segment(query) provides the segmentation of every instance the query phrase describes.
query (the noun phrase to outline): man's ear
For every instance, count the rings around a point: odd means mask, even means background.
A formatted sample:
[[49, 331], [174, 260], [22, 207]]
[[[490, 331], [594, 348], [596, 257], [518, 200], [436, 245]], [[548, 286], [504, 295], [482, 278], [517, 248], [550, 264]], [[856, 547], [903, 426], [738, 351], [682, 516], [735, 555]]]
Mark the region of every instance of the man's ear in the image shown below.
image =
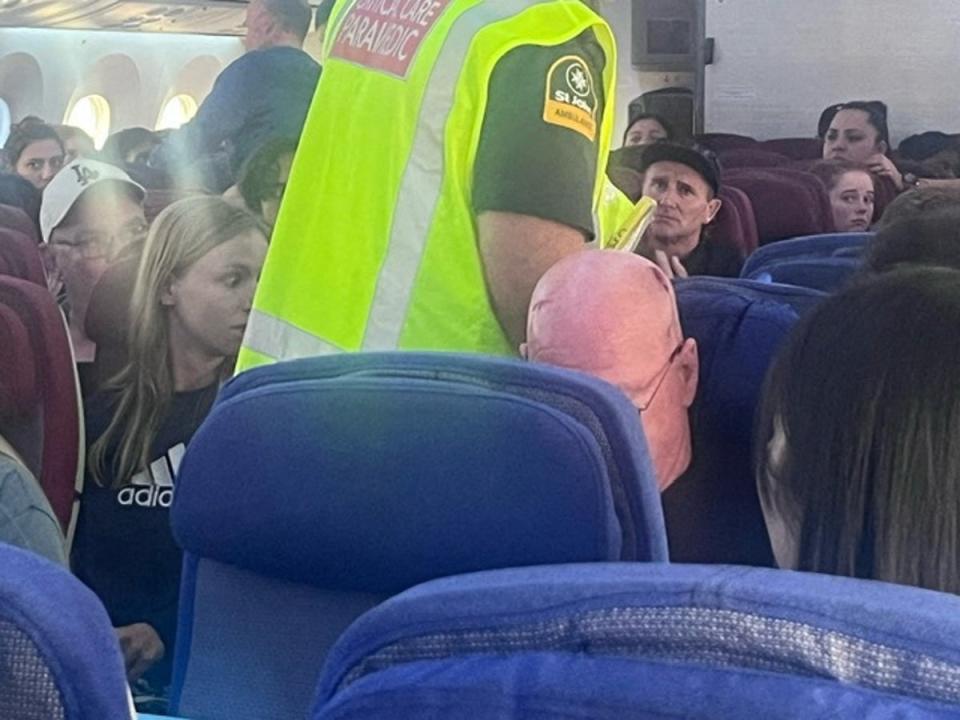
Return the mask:
[[705, 224], [712, 222], [714, 220], [722, 205], [722, 199], [715, 197], [707, 203], [707, 215]]
[[679, 376], [682, 387], [681, 400], [684, 407], [689, 408], [695, 399], [699, 380], [699, 359], [696, 339], [690, 338], [684, 341], [681, 351], [676, 361]]

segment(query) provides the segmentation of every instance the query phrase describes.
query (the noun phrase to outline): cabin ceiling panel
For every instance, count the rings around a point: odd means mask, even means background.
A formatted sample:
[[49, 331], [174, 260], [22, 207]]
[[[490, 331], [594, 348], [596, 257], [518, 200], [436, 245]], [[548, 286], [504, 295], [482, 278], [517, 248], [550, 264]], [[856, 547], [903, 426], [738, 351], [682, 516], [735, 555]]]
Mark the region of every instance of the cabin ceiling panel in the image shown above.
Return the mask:
[[247, 4], [244, 0], [176, 0], [170, 3], [159, 0], [0, 0], [0, 27], [36, 27], [64, 29], [192, 33], [222, 35], [243, 35], [242, 25]]

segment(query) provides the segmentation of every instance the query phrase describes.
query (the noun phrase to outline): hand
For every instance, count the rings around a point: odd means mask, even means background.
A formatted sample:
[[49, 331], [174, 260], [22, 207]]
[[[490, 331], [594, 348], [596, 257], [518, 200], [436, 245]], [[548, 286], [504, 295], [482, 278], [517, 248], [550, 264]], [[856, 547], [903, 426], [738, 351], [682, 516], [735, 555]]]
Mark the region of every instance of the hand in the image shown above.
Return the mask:
[[165, 655], [165, 646], [154, 628], [147, 623], [136, 623], [131, 625], [115, 628], [125, 663], [128, 681], [132, 683], [138, 679], [151, 667]]
[[870, 171], [877, 175], [888, 177], [893, 181], [898, 191], [902, 191], [904, 187], [902, 175], [891, 160], [887, 156], [878, 153], [870, 158], [867, 162]]
[[688, 273], [677, 255], [668, 255], [662, 250], [655, 250], [654, 257], [654, 261], [662, 271], [666, 274], [669, 279], [684, 278], [688, 278]]

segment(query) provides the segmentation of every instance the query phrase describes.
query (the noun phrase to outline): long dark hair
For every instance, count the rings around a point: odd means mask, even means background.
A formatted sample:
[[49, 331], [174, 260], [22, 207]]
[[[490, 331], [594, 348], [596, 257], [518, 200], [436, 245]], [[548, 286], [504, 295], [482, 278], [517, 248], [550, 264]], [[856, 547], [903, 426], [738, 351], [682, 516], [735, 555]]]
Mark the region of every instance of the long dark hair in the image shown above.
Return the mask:
[[11, 170], [15, 170], [16, 165], [25, 149], [32, 143], [45, 140], [55, 140], [60, 147], [62, 153], [64, 150], [63, 142], [54, 128], [48, 125], [38, 118], [29, 116], [11, 127], [9, 135], [3, 147], [3, 154], [5, 162]]
[[[960, 394], [957, 387], [960, 352], [960, 272], [944, 268], [904, 269], [862, 281], [824, 302], [800, 322], [769, 372], [760, 411], [755, 445], [758, 488], [765, 507], [794, 529], [797, 546], [797, 569], [900, 583], [960, 594]], [[786, 451], [778, 458], [766, 451], [778, 432], [782, 432]]]

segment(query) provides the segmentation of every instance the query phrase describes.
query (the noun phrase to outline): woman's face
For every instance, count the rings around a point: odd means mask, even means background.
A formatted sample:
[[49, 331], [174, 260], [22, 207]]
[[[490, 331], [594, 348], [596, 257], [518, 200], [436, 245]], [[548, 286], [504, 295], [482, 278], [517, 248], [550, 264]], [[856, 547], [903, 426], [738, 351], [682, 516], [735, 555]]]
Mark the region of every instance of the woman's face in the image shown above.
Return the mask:
[[64, 153], [60, 143], [52, 139], [36, 140], [25, 147], [16, 164], [16, 173], [29, 181], [39, 190], [43, 190], [64, 164]]
[[866, 163], [877, 153], [883, 154], [886, 150], [885, 144], [879, 138], [879, 131], [869, 123], [869, 115], [866, 111], [854, 109], [843, 109], [836, 113], [826, 134], [822, 155], [826, 159], [842, 159], [854, 162]]
[[651, 144], [658, 141], [667, 139], [668, 134], [665, 128], [656, 120], [652, 118], [644, 118], [633, 123], [628, 130], [624, 144], [625, 147]]
[[233, 356], [239, 351], [257, 283], [267, 250], [267, 240], [260, 231], [250, 230], [210, 250], [173, 281], [161, 300], [169, 309], [172, 341], [180, 341], [190, 345], [188, 349], [211, 358], [225, 358]]
[[830, 200], [833, 212], [835, 227], [838, 232], [861, 232], [867, 230], [873, 217], [875, 192], [872, 178], [867, 172], [857, 171], [851, 171], [841, 175], [829, 193]]

